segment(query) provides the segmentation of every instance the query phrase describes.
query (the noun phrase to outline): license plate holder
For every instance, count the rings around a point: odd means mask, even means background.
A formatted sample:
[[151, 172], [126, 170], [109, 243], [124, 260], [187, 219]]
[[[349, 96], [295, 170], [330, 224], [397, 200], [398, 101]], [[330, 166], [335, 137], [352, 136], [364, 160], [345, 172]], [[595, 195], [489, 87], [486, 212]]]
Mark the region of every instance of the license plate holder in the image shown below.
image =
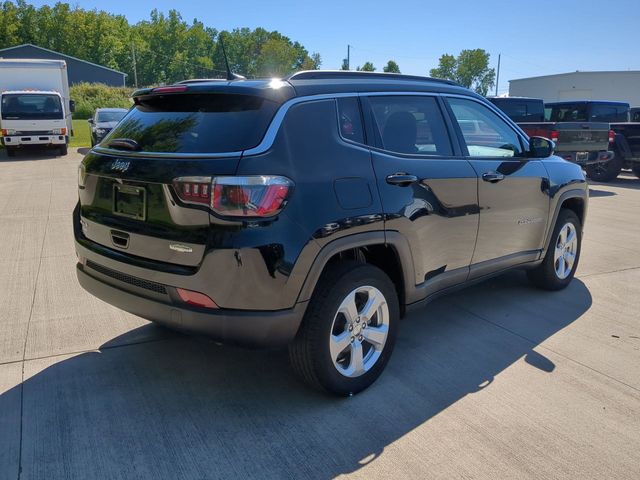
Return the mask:
[[127, 185], [113, 184], [113, 214], [133, 219], [144, 221], [146, 220], [146, 190], [142, 187]]
[[576, 152], [576, 160], [579, 161], [584, 161], [588, 160], [589, 156], [589, 152]]

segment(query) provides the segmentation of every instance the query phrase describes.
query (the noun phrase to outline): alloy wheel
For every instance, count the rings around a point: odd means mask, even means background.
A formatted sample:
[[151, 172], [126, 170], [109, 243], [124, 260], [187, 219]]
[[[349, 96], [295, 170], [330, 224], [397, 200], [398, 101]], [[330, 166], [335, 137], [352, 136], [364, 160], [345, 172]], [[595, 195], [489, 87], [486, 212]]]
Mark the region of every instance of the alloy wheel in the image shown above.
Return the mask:
[[374, 366], [380, 357], [385, 345], [389, 331], [389, 310], [386, 299], [380, 290], [371, 286], [361, 286], [349, 293], [340, 305], [333, 321], [329, 342], [332, 361], [339, 373], [347, 377], [358, 377], [364, 374]]
[[578, 239], [575, 226], [571, 223], [566, 223], [560, 230], [555, 246], [554, 261], [555, 272], [558, 278], [562, 280], [566, 278], [570, 275], [575, 263], [578, 246]]

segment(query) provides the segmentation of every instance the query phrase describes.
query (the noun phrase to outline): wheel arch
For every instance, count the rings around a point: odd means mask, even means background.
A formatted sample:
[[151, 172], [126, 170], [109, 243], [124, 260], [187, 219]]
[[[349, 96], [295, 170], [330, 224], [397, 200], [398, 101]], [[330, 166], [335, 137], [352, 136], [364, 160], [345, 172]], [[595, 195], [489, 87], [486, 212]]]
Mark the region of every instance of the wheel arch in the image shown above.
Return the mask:
[[376, 266], [382, 270], [390, 277], [396, 288], [401, 309], [403, 314], [409, 289], [416, 287], [413, 278], [413, 262], [408, 241], [398, 232], [373, 231], [352, 235], [338, 239], [324, 246], [317, 255], [304, 282], [298, 298], [298, 302], [308, 301], [311, 297], [322, 274], [330, 264], [345, 258], [358, 260]]
[[581, 223], [581, 226], [584, 227], [588, 205], [588, 193], [582, 189], [572, 189], [561, 194], [556, 203], [553, 215], [547, 229], [547, 232], [545, 237], [544, 248], [540, 257], [544, 257], [549, 246], [555, 225], [559, 214], [562, 209], [568, 209], [574, 211], [578, 217]]

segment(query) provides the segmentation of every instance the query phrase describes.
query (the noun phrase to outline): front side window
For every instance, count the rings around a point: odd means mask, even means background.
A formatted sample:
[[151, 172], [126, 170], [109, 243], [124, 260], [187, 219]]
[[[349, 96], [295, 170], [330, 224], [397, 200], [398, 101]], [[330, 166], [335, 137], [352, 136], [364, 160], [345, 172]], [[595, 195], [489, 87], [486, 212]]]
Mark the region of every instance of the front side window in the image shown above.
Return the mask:
[[371, 96], [369, 102], [371, 107], [378, 140], [382, 148], [389, 151], [404, 154], [448, 156], [453, 155], [450, 139], [439, 107], [435, 98], [427, 96]]
[[457, 98], [449, 98], [448, 101], [461, 131], [469, 153], [470, 157], [517, 157], [523, 155], [523, 149], [519, 138], [515, 131], [502, 119], [487, 107], [475, 101]]
[[29, 120], [33, 119], [50, 120], [63, 119], [63, 110], [60, 96], [52, 94], [39, 94], [30, 93], [26, 94], [3, 94], [0, 108], [3, 120]]

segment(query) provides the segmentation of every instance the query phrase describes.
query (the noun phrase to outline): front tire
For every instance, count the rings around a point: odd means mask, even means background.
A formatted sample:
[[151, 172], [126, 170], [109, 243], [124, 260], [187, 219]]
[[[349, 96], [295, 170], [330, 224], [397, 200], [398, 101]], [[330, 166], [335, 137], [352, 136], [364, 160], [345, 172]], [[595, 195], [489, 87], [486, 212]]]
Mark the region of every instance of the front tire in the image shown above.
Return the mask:
[[67, 146], [66, 144], [60, 147], [59, 148], [59, 152], [61, 156], [66, 156], [68, 152], [68, 144]]
[[631, 168], [634, 174], [639, 178], [640, 178], [640, 162], [636, 162], [638, 161], [634, 162], [633, 163]]
[[7, 155], [9, 157], [15, 157], [16, 155], [16, 151], [15, 149], [10, 147], [6, 147]]
[[529, 279], [536, 287], [547, 290], [560, 290], [566, 288], [574, 277], [578, 264], [581, 250], [582, 228], [580, 220], [572, 210], [562, 209], [559, 214], [556, 223], [544, 260], [537, 268], [527, 271]]
[[616, 150], [614, 158], [607, 162], [587, 165], [585, 168], [588, 178], [595, 181], [602, 182], [608, 182], [617, 178], [622, 169], [623, 164], [623, 160]]
[[393, 283], [383, 271], [372, 265], [349, 261], [330, 265], [320, 278], [298, 333], [289, 348], [290, 360], [295, 373], [311, 386], [337, 395], [346, 396], [357, 393], [367, 388], [380, 376], [390, 357], [394, 347], [400, 313], [398, 295]]

